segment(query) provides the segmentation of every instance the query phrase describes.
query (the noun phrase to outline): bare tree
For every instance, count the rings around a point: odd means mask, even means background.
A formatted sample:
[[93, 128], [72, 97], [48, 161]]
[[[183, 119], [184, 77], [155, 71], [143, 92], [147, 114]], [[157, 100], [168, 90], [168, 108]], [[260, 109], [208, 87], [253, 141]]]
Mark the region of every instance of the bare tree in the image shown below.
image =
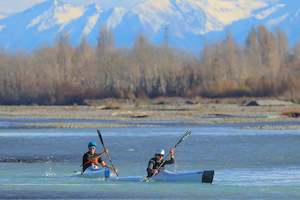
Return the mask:
[[199, 58], [191, 54], [171, 47], [168, 34], [168, 29], [165, 30], [164, 41], [161, 45], [153, 45], [143, 33], [138, 36], [132, 48], [119, 48], [115, 46], [113, 33], [105, 27], [101, 29], [97, 46], [93, 48], [84, 37], [79, 46], [74, 47], [70, 44], [68, 34], [64, 33], [60, 35], [53, 47], [43, 47], [31, 53], [17, 52], [13, 54], [0, 50], [0, 104], [64, 104], [83, 103], [85, 99], [114, 97], [115, 98], [151, 98], [161, 96], [177, 96], [190, 97], [194, 96], [213, 97], [258, 96], [285, 96], [296, 101], [300, 99], [299, 91], [300, 87], [300, 47], [298, 43], [293, 49], [289, 48], [285, 34], [281, 31], [270, 32], [264, 26], [254, 27], [249, 33], [245, 45], [237, 44], [230, 33], [221, 41], [205, 44]]

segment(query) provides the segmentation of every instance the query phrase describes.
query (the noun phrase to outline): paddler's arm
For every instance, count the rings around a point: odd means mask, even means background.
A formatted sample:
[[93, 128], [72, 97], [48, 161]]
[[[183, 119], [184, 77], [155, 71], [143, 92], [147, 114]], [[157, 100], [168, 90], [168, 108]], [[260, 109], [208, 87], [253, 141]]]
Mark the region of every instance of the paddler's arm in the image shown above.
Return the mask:
[[169, 155], [169, 160], [166, 160], [164, 163], [164, 165], [174, 164], [175, 162], [174, 155], [175, 157], [175, 149], [171, 149]]
[[98, 154], [98, 156], [102, 156], [104, 154], [108, 154], [108, 149], [106, 147], [102, 152]]
[[103, 162], [100, 156], [103, 154], [108, 154], [108, 149], [106, 148], [105, 147], [104, 151], [99, 154], [99, 160], [98, 161], [102, 167], [106, 167], [113, 171], [118, 169], [114, 169], [112, 166], [108, 166], [106, 162], [104, 160]]
[[102, 167], [106, 167], [107, 165], [103, 160], [102, 162], [101, 156], [104, 154], [108, 154], [108, 150], [106, 147], [101, 153], [97, 154], [98, 159], [98, 163], [100, 163]]
[[108, 167], [106, 162], [102, 160], [100, 155], [98, 155], [98, 163], [103, 167]]
[[[104, 167], [113, 168], [110, 166], [108, 166], [106, 162], [102, 160], [100, 156], [99, 155], [98, 161], [102, 167]], [[106, 152], [104, 150], [104, 152], [102, 154]]]
[[84, 171], [86, 169], [86, 165], [88, 161], [88, 157], [87, 154], [84, 154], [82, 160], [82, 171]]
[[103, 153], [102, 151], [99, 155], [98, 163], [99, 162], [102, 167], [108, 167], [107, 163], [104, 161], [103, 162], [100, 156], [104, 154], [108, 154], [108, 149], [106, 148], [104, 148]]
[[82, 166], [84, 166], [84, 165], [87, 161], [87, 155], [85, 153], [82, 158]]

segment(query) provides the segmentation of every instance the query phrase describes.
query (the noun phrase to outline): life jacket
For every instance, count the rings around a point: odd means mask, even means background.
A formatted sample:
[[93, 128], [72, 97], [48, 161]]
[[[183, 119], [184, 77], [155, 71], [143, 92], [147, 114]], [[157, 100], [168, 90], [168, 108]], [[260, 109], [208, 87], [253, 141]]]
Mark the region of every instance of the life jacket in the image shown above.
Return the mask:
[[159, 161], [157, 161], [155, 157], [151, 159], [150, 158], [149, 164], [152, 163], [153, 165], [153, 169], [158, 169], [160, 165], [163, 169], [164, 165], [164, 164], [161, 166], [162, 163], [166, 161], [163, 160]]
[[98, 165], [99, 163], [99, 157], [94, 157], [96, 158], [90, 158], [88, 161], [89, 164], [94, 164]]
[[95, 154], [97, 155], [89, 155], [86, 162], [83, 164], [86, 165], [92, 164], [99, 165], [99, 155]]

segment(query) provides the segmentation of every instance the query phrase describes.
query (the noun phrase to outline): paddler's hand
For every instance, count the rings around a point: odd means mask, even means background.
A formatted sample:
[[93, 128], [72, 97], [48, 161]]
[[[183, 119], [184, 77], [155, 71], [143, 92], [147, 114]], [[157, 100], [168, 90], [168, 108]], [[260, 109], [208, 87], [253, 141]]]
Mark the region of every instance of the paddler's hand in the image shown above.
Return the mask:
[[175, 153], [175, 148], [172, 148], [169, 153], [170, 153], [170, 156], [173, 157], [174, 157]]
[[153, 176], [157, 175], [159, 172], [157, 169], [154, 169], [153, 172]]

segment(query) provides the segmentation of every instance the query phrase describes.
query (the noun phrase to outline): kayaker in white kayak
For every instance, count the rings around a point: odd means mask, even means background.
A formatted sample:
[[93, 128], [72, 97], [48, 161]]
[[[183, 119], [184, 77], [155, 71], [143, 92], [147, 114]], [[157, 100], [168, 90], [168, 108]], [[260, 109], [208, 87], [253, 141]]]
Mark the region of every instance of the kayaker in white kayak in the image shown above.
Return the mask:
[[106, 162], [104, 162], [101, 158], [102, 155], [108, 153], [108, 149], [104, 149], [104, 151], [99, 154], [96, 153], [96, 142], [89, 142], [88, 147], [89, 150], [83, 155], [82, 164], [82, 168], [83, 166], [82, 172], [83, 172], [88, 168], [91, 166], [95, 169], [99, 169], [100, 165], [102, 167], [108, 167]]
[[147, 170], [148, 176], [147, 176], [148, 178], [156, 175], [160, 173], [159, 172], [164, 170], [165, 165], [175, 164], [174, 154], [175, 156], [175, 149], [171, 149], [169, 153], [169, 157], [168, 160], [164, 160], [165, 151], [164, 149], [160, 149], [162, 150], [158, 150], [155, 154], [155, 157], [151, 158], [149, 161]]

